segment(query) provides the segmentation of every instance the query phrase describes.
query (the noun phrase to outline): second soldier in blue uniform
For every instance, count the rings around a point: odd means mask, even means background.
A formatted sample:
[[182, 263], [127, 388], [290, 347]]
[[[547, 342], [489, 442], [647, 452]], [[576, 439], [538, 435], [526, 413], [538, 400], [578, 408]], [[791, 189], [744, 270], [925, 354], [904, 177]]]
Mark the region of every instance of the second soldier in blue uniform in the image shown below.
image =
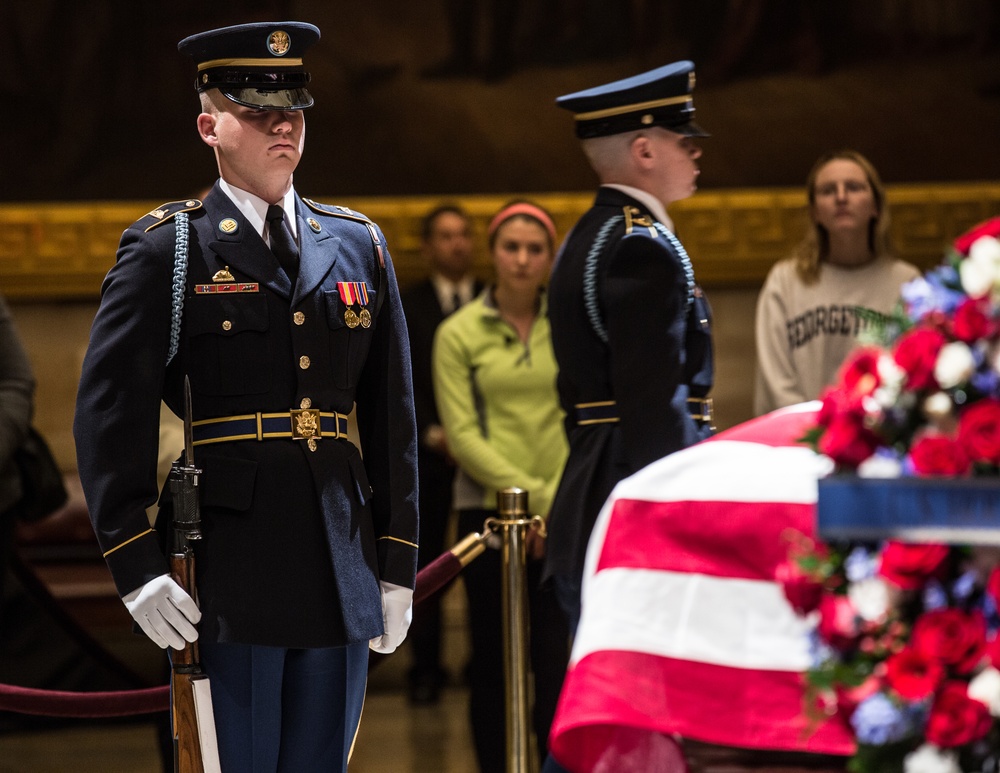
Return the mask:
[[557, 105], [574, 113], [576, 133], [601, 185], [593, 206], [575, 225], [556, 260], [549, 286], [549, 311], [553, 345], [559, 369], [558, 386], [570, 447], [569, 458], [550, 515], [546, 574], [552, 578], [573, 631], [580, 617], [580, 586], [588, 540], [596, 517], [616, 482], [654, 461], [708, 436], [711, 426], [712, 349], [709, 306], [695, 280], [690, 258], [673, 232], [665, 207], [694, 193], [701, 151], [695, 140], [706, 135], [693, 121], [694, 66], [685, 60], [617, 82], [558, 98]]

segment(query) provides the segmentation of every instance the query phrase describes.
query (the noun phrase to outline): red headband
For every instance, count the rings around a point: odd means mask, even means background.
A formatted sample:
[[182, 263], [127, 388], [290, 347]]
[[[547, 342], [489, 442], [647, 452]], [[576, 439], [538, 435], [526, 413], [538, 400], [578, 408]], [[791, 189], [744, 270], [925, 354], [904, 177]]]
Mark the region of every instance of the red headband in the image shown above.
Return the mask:
[[518, 215], [525, 215], [537, 220], [544, 226], [553, 244], [556, 240], [556, 230], [551, 218], [539, 207], [527, 202], [518, 202], [504, 208], [493, 218], [488, 228], [488, 235], [491, 239], [499, 226], [511, 218]]

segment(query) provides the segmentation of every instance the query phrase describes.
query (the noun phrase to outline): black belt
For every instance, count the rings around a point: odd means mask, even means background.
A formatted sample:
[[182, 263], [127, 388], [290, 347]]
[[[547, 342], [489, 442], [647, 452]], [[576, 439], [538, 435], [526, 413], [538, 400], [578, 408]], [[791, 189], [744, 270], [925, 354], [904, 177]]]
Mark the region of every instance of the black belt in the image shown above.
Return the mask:
[[[582, 403], [574, 405], [576, 422], [578, 426], [619, 422], [619, 418], [616, 400]], [[689, 414], [695, 421], [707, 424], [714, 428], [712, 398], [687, 398], [687, 406]]]
[[278, 413], [259, 413], [201, 420], [192, 423], [193, 442], [195, 446], [214, 443], [247, 440], [287, 439], [312, 441], [323, 438], [348, 438], [348, 416], [334, 412], [323, 412], [313, 409], [301, 409]]

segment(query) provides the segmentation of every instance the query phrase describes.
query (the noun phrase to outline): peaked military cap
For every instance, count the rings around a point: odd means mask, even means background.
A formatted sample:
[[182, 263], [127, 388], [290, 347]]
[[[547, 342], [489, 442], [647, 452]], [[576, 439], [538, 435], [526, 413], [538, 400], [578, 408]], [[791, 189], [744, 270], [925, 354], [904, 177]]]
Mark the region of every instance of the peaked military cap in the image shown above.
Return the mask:
[[242, 24], [203, 32], [184, 38], [178, 45], [178, 51], [194, 58], [198, 71], [195, 87], [200, 92], [216, 87], [229, 99], [243, 106], [275, 110], [297, 110], [310, 107], [314, 101], [306, 88], [311, 76], [304, 68], [302, 56], [306, 50], [320, 38], [320, 31], [315, 25], [301, 22], [287, 21]]
[[611, 135], [638, 130], [651, 126], [661, 126], [675, 133], [690, 136], [705, 137], [709, 135], [693, 122], [694, 113], [693, 92], [695, 81], [694, 64], [689, 61], [679, 61], [635, 76], [556, 98], [557, 105], [574, 113], [577, 136], [582, 139]]

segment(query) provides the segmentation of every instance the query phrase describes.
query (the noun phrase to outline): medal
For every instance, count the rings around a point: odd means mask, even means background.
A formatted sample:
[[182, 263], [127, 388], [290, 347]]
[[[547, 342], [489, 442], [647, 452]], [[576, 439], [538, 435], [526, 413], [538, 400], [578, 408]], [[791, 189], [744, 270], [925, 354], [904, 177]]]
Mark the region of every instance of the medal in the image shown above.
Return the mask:
[[367, 329], [371, 326], [372, 320], [371, 315], [367, 308], [363, 308], [360, 313], [360, 323], [362, 327]]
[[349, 308], [344, 311], [344, 321], [347, 326], [352, 329], [356, 328], [359, 324], [359, 319], [357, 314], [351, 309]]

